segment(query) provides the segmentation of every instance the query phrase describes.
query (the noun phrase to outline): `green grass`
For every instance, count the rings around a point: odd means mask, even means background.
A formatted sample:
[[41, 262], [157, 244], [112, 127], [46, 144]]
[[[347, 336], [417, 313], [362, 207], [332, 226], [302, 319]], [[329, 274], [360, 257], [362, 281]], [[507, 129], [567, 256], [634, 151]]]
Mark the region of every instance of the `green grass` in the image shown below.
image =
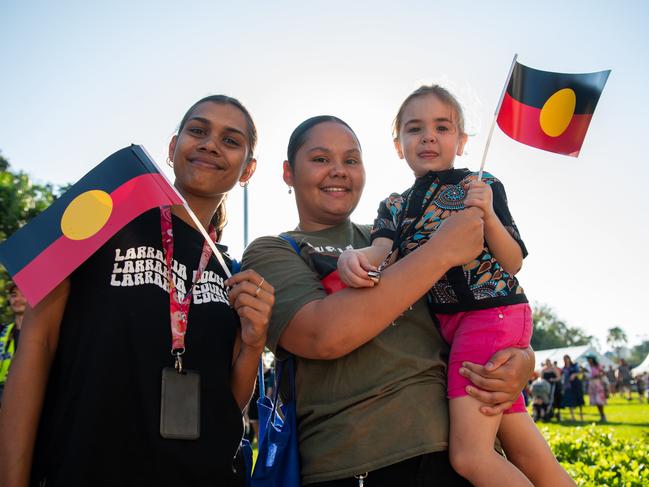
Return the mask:
[[[562, 410], [562, 423], [552, 419], [549, 423], [538, 422], [537, 425], [548, 441], [558, 460], [575, 480], [579, 487], [642, 487], [649, 486], [649, 403], [639, 403], [636, 393], [631, 402], [619, 397], [610, 398], [605, 410], [608, 422], [604, 424], [599, 423], [599, 415], [595, 406], [583, 406], [583, 421], [579, 421], [578, 411], [575, 410], [577, 421], [566, 420], [571, 416], [566, 408]], [[254, 455], [256, 460], [257, 449], [255, 444]]]
[[570, 415], [567, 408], [561, 409], [562, 419], [561, 424], [554, 419], [546, 423], [538, 422], [537, 426], [542, 430], [546, 430], [551, 434], [560, 436], [573, 434], [574, 428], [588, 426], [594, 423], [596, 429], [606, 433], [611, 433], [616, 439], [638, 439], [643, 438], [645, 434], [649, 434], [649, 404], [638, 402], [638, 395], [634, 393], [632, 402], [617, 396], [609, 399], [609, 404], [604, 407], [608, 422], [604, 424], [599, 424], [599, 415], [595, 406], [583, 406], [583, 422], [579, 421], [578, 409], [575, 409], [576, 422], [569, 421]]

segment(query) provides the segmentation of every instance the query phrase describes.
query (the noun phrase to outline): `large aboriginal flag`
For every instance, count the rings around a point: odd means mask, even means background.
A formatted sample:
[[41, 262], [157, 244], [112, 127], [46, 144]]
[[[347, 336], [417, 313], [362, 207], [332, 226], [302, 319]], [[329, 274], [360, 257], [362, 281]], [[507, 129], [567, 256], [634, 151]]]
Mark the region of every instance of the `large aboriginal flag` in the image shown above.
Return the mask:
[[149, 209], [157, 206], [183, 204], [182, 199], [161, 173], [146, 152], [141, 146], [133, 145], [114, 153], [93, 169], [56, 200], [52, 205], [0, 245], [0, 259], [31, 306], [35, 305], [126, 224]]
[[537, 70], [516, 62], [497, 118], [498, 125], [510, 137], [522, 143], [548, 151], [577, 157], [579, 153], [591, 119], [611, 70], [582, 74], [564, 74]]

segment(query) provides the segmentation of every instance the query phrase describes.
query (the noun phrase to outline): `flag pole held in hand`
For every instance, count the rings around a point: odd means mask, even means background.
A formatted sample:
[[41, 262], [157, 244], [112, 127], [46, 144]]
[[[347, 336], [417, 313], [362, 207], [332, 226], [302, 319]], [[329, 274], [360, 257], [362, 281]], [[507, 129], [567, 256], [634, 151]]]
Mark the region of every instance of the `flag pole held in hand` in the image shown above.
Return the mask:
[[508, 73], [507, 78], [498, 103], [495, 111], [483, 154], [481, 163], [478, 175], [478, 181], [481, 181], [484, 168], [486, 160], [486, 156], [489, 148], [493, 133], [498, 115], [513, 71], [518, 55], [519, 54], [515, 53]]

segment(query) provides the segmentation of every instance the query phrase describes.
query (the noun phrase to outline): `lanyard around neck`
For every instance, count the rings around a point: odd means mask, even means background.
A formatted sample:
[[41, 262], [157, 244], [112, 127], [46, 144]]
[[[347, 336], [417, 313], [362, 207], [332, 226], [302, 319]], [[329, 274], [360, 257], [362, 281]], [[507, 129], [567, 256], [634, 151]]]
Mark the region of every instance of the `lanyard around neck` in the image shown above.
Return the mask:
[[[204, 241], [198, 268], [194, 276], [190, 287], [184, 297], [180, 298], [172, 274], [172, 270], [174, 247], [174, 242], [171, 211], [169, 207], [160, 207], [163, 251], [166, 260], [170, 302], [170, 318], [172, 338], [171, 352], [176, 358], [176, 367], [182, 367], [179, 357], [185, 352], [185, 335], [187, 330], [189, 309], [192, 299], [194, 285], [202, 276], [211, 255], [210, 245]], [[209, 233], [210, 239], [216, 240], [216, 232], [214, 226], [210, 224]]]

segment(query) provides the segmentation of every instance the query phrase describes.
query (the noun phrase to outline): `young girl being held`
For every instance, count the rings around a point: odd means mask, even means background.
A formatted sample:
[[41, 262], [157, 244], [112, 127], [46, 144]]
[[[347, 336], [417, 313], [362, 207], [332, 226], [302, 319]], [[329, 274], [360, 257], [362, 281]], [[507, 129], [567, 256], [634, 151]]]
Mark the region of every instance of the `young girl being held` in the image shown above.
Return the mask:
[[[481, 413], [481, 402], [467, 394], [470, 381], [462, 376], [464, 362], [486, 363], [496, 351], [509, 347], [528, 348], [532, 331], [531, 311], [523, 291], [515, 277], [527, 252], [508, 209], [504, 186], [494, 177], [486, 172], [481, 182], [469, 169], [454, 169], [455, 156], [461, 156], [467, 139], [461, 107], [455, 97], [442, 87], [434, 85], [420, 87], [402, 103], [394, 122], [394, 144], [400, 158], [405, 160], [416, 176], [415, 184], [402, 194], [392, 194], [380, 205], [372, 232], [372, 246], [363, 249], [345, 251], [339, 259], [338, 268], [341, 280], [350, 287], [373, 287], [376, 281], [368, 276], [368, 271], [376, 271], [379, 264], [390, 261], [392, 255], [405, 256], [425, 243], [449, 215], [469, 207], [478, 207], [484, 214], [485, 247], [479, 256], [463, 266], [451, 268], [429, 291], [430, 307], [440, 325], [441, 333], [451, 347], [448, 370], [448, 396], [450, 400], [450, 460], [456, 470], [476, 486], [571, 486], [575, 484], [556, 460], [525, 409], [522, 397], [502, 415], [488, 416]], [[500, 439], [507, 454], [507, 460], [493, 449], [496, 434]]]

